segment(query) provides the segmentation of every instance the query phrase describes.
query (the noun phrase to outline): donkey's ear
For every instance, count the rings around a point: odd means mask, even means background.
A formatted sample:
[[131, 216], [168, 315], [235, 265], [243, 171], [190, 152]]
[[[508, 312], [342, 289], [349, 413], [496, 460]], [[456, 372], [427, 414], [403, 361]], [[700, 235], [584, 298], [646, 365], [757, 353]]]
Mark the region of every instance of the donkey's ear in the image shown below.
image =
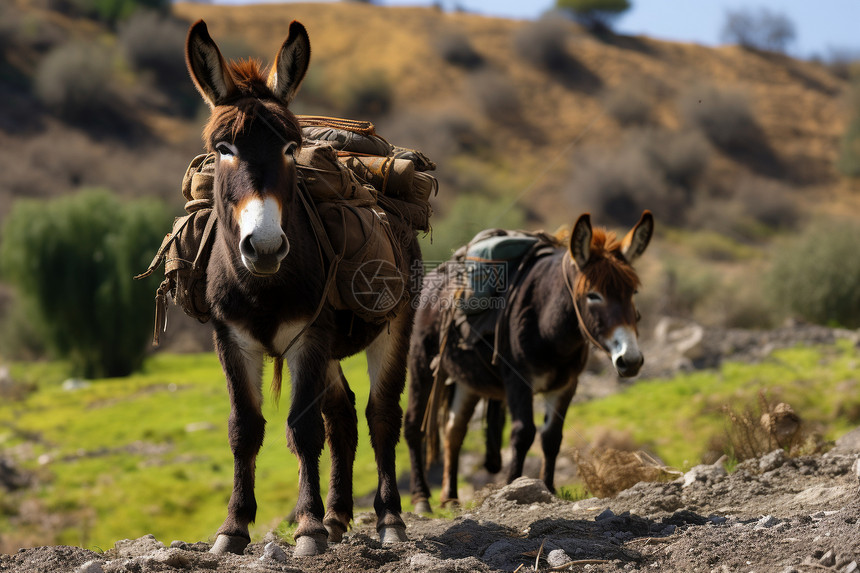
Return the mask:
[[236, 88], [231, 74], [220, 51], [208, 32], [207, 26], [203, 20], [199, 20], [190, 28], [186, 42], [186, 63], [193, 82], [210, 108], [214, 108], [234, 93]]
[[590, 246], [592, 238], [592, 228], [589, 213], [583, 213], [574, 225], [571, 233], [569, 249], [571, 256], [576, 264], [577, 268], [581, 270], [586, 266], [590, 257]]
[[654, 226], [654, 222], [653, 217], [650, 211], [645, 210], [642, 215], [639, 221], [628, 233], [623, 240], [621, 249], [623, 254], [627, 261], [631, 263], [636, 259], [643, 254], [649, 243], [653, 234]]
[[294, 20], [290, 25], [288, 36], [276, 56], [274, 64], [268, 78], [268, 85], [277, 98], [288, 105], [297, 92], [308, 68], [310, 60], [310, 42], [305, 26]]

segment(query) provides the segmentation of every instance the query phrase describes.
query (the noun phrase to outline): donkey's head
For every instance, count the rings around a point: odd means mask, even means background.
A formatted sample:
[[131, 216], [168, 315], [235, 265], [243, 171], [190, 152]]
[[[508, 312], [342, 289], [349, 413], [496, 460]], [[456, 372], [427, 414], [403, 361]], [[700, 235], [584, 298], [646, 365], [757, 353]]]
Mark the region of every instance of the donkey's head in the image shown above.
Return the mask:
[[631, 263], [644, 252], [653, 234], [653, 217], [649, 211], [644, 211], [636, 226], [619, 242], [615, 239], [615, 235], [602, 229], [592, 229], [589, 214], [582, 214], [573, 227], [570, 240], [569, 255], [578, 272], [570, 286], [581, 329], [590, 340], [609, 354], [613, 364], [620, 375], [625, 377], [637, 375], [644, 361], [637, 339], [639, 315], [633, 299], [640, 280]]
[[284, 228], [287, 213], [296, 189], [297, 174], [294, 155], [301, 144], [301, 130], [288, 105], [296, 93], [309, 64], [310, 44], [306, 29], [296, 21], [290, 24], [289, 33], [267, 75], [257, 61], [226, 62], [201, 19], [190, 28], [186, 44], [186, 61], [192, 79], [212, 112], [202, 135], [207, 151], [216, 153], [214, 193], [217, 213], [223, 229], [228, 230], [226, 239], [248, 271], [257, 276], [269, 276], [277, 272], [290, 247]]

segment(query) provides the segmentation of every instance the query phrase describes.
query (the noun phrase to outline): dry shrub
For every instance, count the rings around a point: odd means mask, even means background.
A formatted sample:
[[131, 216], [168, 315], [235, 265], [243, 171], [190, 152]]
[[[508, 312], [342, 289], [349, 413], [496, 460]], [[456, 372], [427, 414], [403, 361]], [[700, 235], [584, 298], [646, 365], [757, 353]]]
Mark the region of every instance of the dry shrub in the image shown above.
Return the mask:
[[795, 200], [791, 195], [791, 189], [776, 181], [762, 178], [748, 177], [741, 180], [735, 192], [736, 199], [740, 202], [744, 213], [759, 223], [773, 230], [789, 230], [797, 228], [801, 219], [800, 212]]
[[376, 120], [390, 111], [394, 102], [394, 92], [385, 74], [378, 71], [352, 77], [347, 81], [341, 94], [340, 104], [346, 116], [359, 118]]
[[706, 85], [691, 88], [682, 95], [679, 103], [682, 116], [688, 125], [699, 128], [715, 145], [727, 149], [742, 146], [747, 139], [758, 137], [759, 131], [747, 96], [742, 92], [731, 89], [720, 89], [713, 86]]
[[100, 112], [111, 104], [114, 97], [110, 88], [113, 72], [112, 67], [111, 54], [99, 45], [92, 43], [71, 43], [57, 48], [49, 53], [42, 61], [36, 72], [35, 85], [37, 94], [42, 102], [51, 108], [68, 117], [81, 116], [97, 116]]
[[[694, 188], [700, 181], [708, 165], [710, 158], [711, 148], [702, 135], [694, 131], [673, 132], [661, 130], [646, 130], [638, 135], [638, 143], [657, 169], [659, 169], [668, 183], [684, 188], [687, 195], [691, 194]], [[632, 141], [636, 141], [637, 135], [633, 134]]]
[[653, 103], [642, 92], [640, 87], [632, 85], [628, 85], [613, 90], [606, 94], [603, 100], [603, 105], [607, 113], [624, 127], [646, 125], [652, 122]]
[[661, 173], [641, 148], [627, 146], [615, 153], [599, 152], [594, 151], [583, 154], [575, 167], [569, 197], [578, 210], [590, 210], [596, 217], [610, 225], [624, 226], [637, 219], [644, 209], [651, 209], [665, 222], [676, 223], [682, 218], [684, 195], [666, 183]]
[[434, 48], [437, 54], [444, 60], [450, 64], [471, 70], [481, 67], [484, 63], [483, 57], [475, 50], [468, 37], [461, 33], [452, 31], [443, 33], [435, 38], [434, 44]]
[[551, 17], [524, 24], [517, 30], [514, 36], [514, 46], [516, 54], [536, 66], [554, 72], [565, 71], [570, 65], [571, 57], [568, 53], [566, 43], [570, 30], [568, 24], [558, 17]]
[[188, 79], [185, 63], [182, 57], [187, 29], [187, 24], [156, 12], [138, 12], [120, 26], [118, 39], [129, 62], [138, 70], [148, 70], [154, 73], [161, 87], [172, 89], [175, 84], [192, 85]]
[[618, 493], [640, 482], [662, 481], [676, 479], [682, 473], [664, 466], [644, 451], [631, 452], [618, 450], [611, 448], [600, 450], [594, 448], [586, 455], [575, 450], [574, 459], [577, 464], [579, 474], [589, 492], [596, 497], [603, 498], [613, 497]]
[[728, 405], [722, 406], [726, 421], [727, 454], [739, 462], [760, 457], [776, 449], [783, 449], [787, 455], [792, 456], [815, 453], [821, 451], [823, 444], [818, 436], [807, 430], [803, 421], [790, 405], [784, 402], [770, 402], [763, 391], [758, 393], [758, 403], [756, 409], [748, 407], [741, 411], [737, 411]]
[[[378, 131], [388, 140], [405, 147], [420, 149], [439, 164], [439, 169], [444, 171], [445, 165], [441, 162], [446, 158], [463, 153], [472, 153], [484, 145], [484, 141], [472, 118], [459, 111], [456, 106], [452, 106], [419, 114], [411, 113], [394, 113], [378, 125]], [[427, 128], [433, 126], [432, 130]]]
[[860, 328], [860, 291], [857, 287], [860, 282], [860, 259], [857, 255], [857, 246], [860, 242], [860, 229], [853, 221], [823, 220], [808, 228], [805, 232], [777, 250], [773, 258], [773, 264], [766, 277], [766, 288], [780, 307], [786, 311], [816, 324], [834, 324], [849, 328]]
[[469, 90], [474, 96], [479, 106], [487, 116], [495, 120], [503, 122], [507, 119], [519, 114], [520, 102], [515, 88], [511, 81], [503, 75], [497, 72], [486, 70], [472, 75], [469, 80]]

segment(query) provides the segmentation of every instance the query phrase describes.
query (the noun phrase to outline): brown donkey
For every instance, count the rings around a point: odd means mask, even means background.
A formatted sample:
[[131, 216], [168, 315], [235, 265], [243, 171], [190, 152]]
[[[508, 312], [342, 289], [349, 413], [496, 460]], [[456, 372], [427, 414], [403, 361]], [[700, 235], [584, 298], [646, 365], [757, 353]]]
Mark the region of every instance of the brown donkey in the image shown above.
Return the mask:
[[[481, 396], [492, 400], [488, 413], [487, 468], [497, 472], [501, 463], [498, 454], [504, 415], [497, 406], [506, 399], [512, 420], [510, 443], [514, 454], [507, 478], [509, 482], [522, 475], [524, 460], [536, 434], [533, 412], [533, 393], [544, 393], [546, 416], [540, 435], [544, 457], [541, 477], [549, 489], [554, 492], [554, 473], [566, 412], [577, 386], [578, 376], [585, 367], [591, 343], [607, 353], [620, 376], [636, 376], [644, 360], [637, 343], [638, 314], [633, 299], [640, 280], [630, 264], [644, 252], [653, 233], [653, 216], [646, 210], [637, 225], [619, 242], [603, 229], [592, 229], [588, 213], [581, 216], [573, 228], [568, 249], [558, 244], [549, 254], [536, 257], [522, 270], [517, 288], [506, 301], [497, 360], [493, 364], [493, 341], [482, 340], [469, 349], [458, 344], [459, 330], [450, 326], [438, 364], [440, 381], [451, 380], [444, 432], [444, 464], [442, 502], [457, 501], [457, 471], [459, 451], [472, 413]], [[451, 301], [449, 293], [457, 288], [455, 272], [443, 267], [427, 275], [409, 351], [410, 389], [404, 432], [410, 451], [412, 470], [411, 491], [416, 511], [429, 512], [430, 491], [425, 477], [424, 456], [425, 435], [422, 425], [434, 381], [431, 363], [440, 352], [443, 322], [440, 301]]]
[[[256, 519], [255, 460], [263, 440], [265, 421], [261, 413], [263, 360], [266, 356], [285, 357], [291, 376], [291, 403], [286, 426], [287, 444], [299, 461], [299, 487], [297, 504], [296, 555], [311, 555], [324, 551], [328, 541], [340, 541], [353, 515], [352, 480], [357, 437], [355, 401], [338, 361], [366, 349], [371, 386], [366, 414], [378, 469], [379, 483], [374, 503], [380, 537], [383, 543], [406, 540], [395, 470], [395, 451], [402, 415], [398, 400], [405, 384], [406, 358], [414, 311], [408, 303], [387, 326], [367, 323], [348, 311], [337, 311], [325, 304], [317, 317], [312, 319], [325, 292], [326, 268], [298, 188], [295, 154], [301, 143], [301, 129], [288, 107], [309, 65], [310, 45], [306, 30], [299, 22], [291, 22], [288, 36], [266, 76], [255, 61], [226, 63], [202, 20], [192, 26], [187, 37], [186, 58], [191, 77], [212, 112], [203, 134], [206, 150], [217, 154], [214, 181], [215, 211], [218, 217], [215, 243], [208, 268], [207, 297], [212, 309], [216, 349], [225, 374], [230, 396], [229, 441], [234, 457], [234, 482], [226, 519], [218, 531], [212, 551], [241, 553], [250, 541], [248, 525]], [[420, 252], [414, 232], [394, 216], [390, 221], [404, 255], [401, 272], [420, 267]], [[329, 491], [325, 510], [320, 492], [319, 457], [327, 439], [332, 459]]]

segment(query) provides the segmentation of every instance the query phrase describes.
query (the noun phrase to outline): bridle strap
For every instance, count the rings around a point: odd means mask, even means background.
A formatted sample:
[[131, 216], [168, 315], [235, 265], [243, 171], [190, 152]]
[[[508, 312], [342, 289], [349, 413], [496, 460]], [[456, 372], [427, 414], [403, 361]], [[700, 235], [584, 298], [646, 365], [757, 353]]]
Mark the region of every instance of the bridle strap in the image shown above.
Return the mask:
[[595, 336], [589, 331], [587, 326], [583, 319], [583, 316], [578, 304], [572, 280], [571, 274], [565, 266], [571, 266], [573, 262], [569, 254], [565, 253], [562, 265], [562, 272], [565, 284], [571, 297], [571, 299], [581, 331], [589, 341], [597, 347], [611, 355], [609, 350], [603, 343], [599, 342]]

